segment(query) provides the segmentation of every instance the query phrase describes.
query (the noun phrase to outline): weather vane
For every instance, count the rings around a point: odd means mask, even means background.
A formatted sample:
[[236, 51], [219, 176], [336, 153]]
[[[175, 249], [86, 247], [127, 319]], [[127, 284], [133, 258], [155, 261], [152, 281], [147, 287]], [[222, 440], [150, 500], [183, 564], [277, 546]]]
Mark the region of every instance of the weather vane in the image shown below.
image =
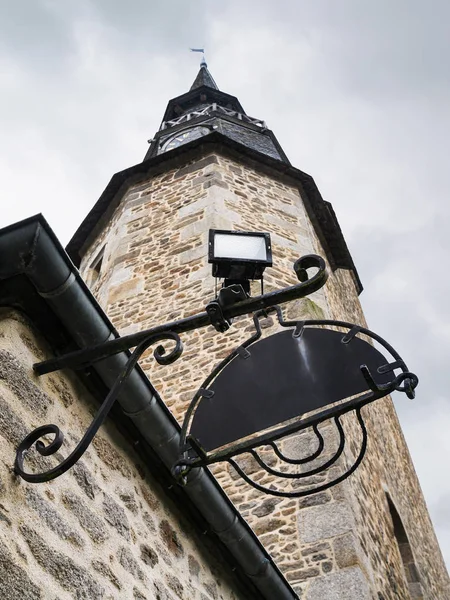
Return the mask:
[[205, 58], [205, 52], [204, 48], [190, 48], [188, 49], [192, 52], [195, 52], [202, 53], [202, 59], [200, 65], [206, 67], [207, 65]]

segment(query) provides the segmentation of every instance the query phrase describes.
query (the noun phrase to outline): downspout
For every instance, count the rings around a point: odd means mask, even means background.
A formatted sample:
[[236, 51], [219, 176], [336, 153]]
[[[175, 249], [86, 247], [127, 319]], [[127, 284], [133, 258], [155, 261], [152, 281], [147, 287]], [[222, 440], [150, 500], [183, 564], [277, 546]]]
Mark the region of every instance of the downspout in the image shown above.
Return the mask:
[[[42, 215], [38, 215], [0, 231], [0, 280], [24, 273], [47, 302], [80, 348], [98, 344], [115, 337], [115, 331], [83, 281]], [[246, 575], [251, 579], [265, 600], [294, 600], [298, 598], [276, 566], [264, 550], [261, 544], [209, 472], [204, 469], [197, 469], [192, 472], [184, 489], [214, 532], [231, 553]], [[169, 470], [178, 457], [179, 427], [164, 405], [152, 391], [146, 379], [139, 370], [135, 368], [118, 400], [124, 412], [134, 423], [143, 437], [152, 447]], [[94, 368], [107, 387], [111, 387], [128, 358], [127, 353], [121, 353], [95, 363]]]

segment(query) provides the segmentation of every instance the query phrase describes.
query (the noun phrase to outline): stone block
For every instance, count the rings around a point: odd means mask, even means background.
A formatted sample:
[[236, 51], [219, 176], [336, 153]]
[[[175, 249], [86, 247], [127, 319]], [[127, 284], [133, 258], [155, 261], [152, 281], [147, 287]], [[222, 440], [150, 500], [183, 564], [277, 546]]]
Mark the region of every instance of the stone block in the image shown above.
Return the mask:
[[114, 287], [110, 288], [108, 296], [108, 302], [112, 304], [121, 300], [125, 300], [131, 296], [136, 295], [144, 290], [144, 280], [136, 276], [135, 278], [128, 280], [121, 284]]
[[37, 512], [39, 516], [51, 530], [55, 532], [61, 539], [68, 541], [79, 547], [83, 547], [85, 543], [81, 536], [64, 520], [54, 507], [46, 500], [32, 487], [28, 487], [26, 491], [26, 498], [27, 504]]
[[109, 566], [101, 560], [96, 559], [92, 561], [92, 565], [93, 569], [100, 573], [108, 579], [116, 588], [120, 590], [123, 587], [120, 581]]
[[421, 584], [417, 582], [413, 582], [415, 583], [410, 583], [408, 584], [408, 588], [411, 598], [411, 600], [423, 600], [424, 596], [423, 590]]
[[16, 357], [7, 350], [0, 349], [0, 380], [2, 380], [20, 401], [22, 405], [39, 418], [43, 418], [47, 412], [47, 408], [53, 403], [52, 399], [35, 385], [31, 380], [32, 374], [27, 372], [24, 366], [18, 361]]
[[188, 562], [189, 572], [192, 577], [198, 578], [200, 573], [200, 565], [198, 561], [193, 555], [189, 555], [188, 558]]
[[299, 253], [299, 247], [298, 243], [276, 233], [272, 232], [271, 235], [272, 245], [292, 250], [297, 253]]
[[67, 491], [63, 493], [62, 499], [67, 508], [74, 513], [84, 530], [86, 531], [93, 541], [100, 543], [104, 541], [109, 537], [104, 522], [92, 511], [88, 508], [80, 497], [70, 491]]
[[285, 308], [285, 316], [287, 320], [319, 320], [325, 318], [325, 314], [323, 309], [319, 305], [308, 298], [304, 298], [288, 303]]
[[148, 596], [146, 596], [136, 587], [134, 587], [133, 590], [133, 599], [136, 600], [148, 600]]
[[358, 543], [353, 533], [348, 533], [334, 540], [333, 547], [336, 562], [339, 568], [346, 568], [358, 564], [359, 561], [358, 556]]
[[336, 571], [312, 580], [308, 588], [305, 596], [305, 600], [371, 600], [372, 597], [368, 583], [364, 575], [359, 567], [352, 567], [340, 571]]
[[200, 245], [194, 248], [190, 248], [180, 252], [180, 264], [184, 265], [189, 263], [200, 259], [206, 256], [207, 252], [207, 248], [206, 244], [204, 245]]
[[218, 158], [214, 155], [210, 155], [194, 162], [189, 165], [178, 170], [174, 175], [174, 179], [180, 178], [195, 172], [213, 163], [218, 164]]
[[103, 503], [103, 507], [104, 517], [107, 522], [119, 532], [125, 539], [130, 540], [130, 527], [124, 509], [120, 506], [109, 496], [105, 494], [105, 497]]
[[25, 570], [21, 567], [4, 546], [0, 543], [0, 598], [7, 600], [40, 600], [42, 597], [42, 593], [38, 586], [30, 579]]
[[213, 186], [219, 187], [224, 189], [228, 189], [228, 184], [218, 179], [213, 178], [203, 184], [203, 189], [207, 189], [212, 187]]
[[299, 512], [299, 535], [302, 543], [309, 543], [323, 540], [347, 533], [353, 530], [355, 526], [354, 516], [350, 507], [344, 503], [336, 502], [329, 502], [329, 503], [305, 509]]
[[12, 522], [10, 518], [6, 515], [4, 511], [8, 512], [6, 508], [1, 504], [0, 503], [0, 508], [3, 510], [0, 510], [0, 521], [7, 524], [8, 526], [12, 526]]
[[[205, 242], [205, 249], [206, 247], [207, 233], [210, 227], [208, 223], [209, 219], [201, 216], [203, 212], [199, 212], [198, 220], [191, 222], [185, 226], [180, 228], [180, 241], [185, 241], [189, 240], [194, 237], [201, 237]], [[205, 254], [206, 257], [206, 251]]]
[[[302, 459], [306, 458], [315, 452], [319, 446], [319, 441], [316, 435], [312, 429], [308, 428], [300, 433], [290, 437], [284, 441], [282, 449], [284, 454], [288, 457], [294, 459]], [[299, 465], [300, 472], [307, 472], [319, 466], [325, 462], [324, 456], [337, 450], [338, 446], [338, 433], [334, 424], [326, 427], [321, 426], [319, 430], [324, 440], [324, 448], [320, 456], [312, 461]]]
[[76, 600], [102, 600], [104, 597], [104, 590], [102, 587], [85, 568], [77, 564], [73, 559], [50, 547], [46, 543], [35, 531], [26, 525], [20, 525], [20, 532], [28, 544], [33, 555], [40, 566], [60, 583], [62, 587], [70, 592]]
[[0, 395], [0, 434], [6, 439], [16, 446], [22, 441], [29, 432], [29, 431], [22, 420], [12, 409], [10, 405], [2, 395]]
[[141, 552], [141, 560], [146, 564], [153, 568], [158, 564], [159, 560], [158, 555], [154, 549], [147, 545], [141, 544], [140, 548]]
[[320, 573], [319, 569], [315, 567], [311, 567], [303, 569], [298, 569], [293, 571], [289, 571], [285, 574], [289, 582], [293, 582], [298, 583], [303, 582], [309, 579], [317, 577]]
[[140, 486], [140, 490], [145, 501], [148, 505], [151, 510], [153, 511], [157, 510], [160, 505], [159, 501], [158, 500], [150, 490], [145, 486]]
[[299, 509], [307, 508], [324, 504], [331, 501], [332, 497], [330, 492], [328, 491], [321, 492], [307, 496], [303, 498], [299, 498]]
[[101, 436], [96, 436], [92, 443], [99, 457], [108, 467], [121, 473], [125, 478], [131, 478], [133, 473], [129, 464], [114, 447], [111, 443]]
[[119, 562], [124, 568], [124, 569], [134, 577], [140, 580], [144, 580], [144, 574], [138, 563], [136, 559], [129, 548], [123, 545], [118, 552], [118, 558]]
[[[166, 573], [166, 579], [168, 587], [174, 592], [176, 597], [182, 599], [183, 595], [184, 588], [181, 582], [175, 575], [171, 573]], [[212, 595], [212, 598], [217, 598], [217, 593], [214, 595]], [[205, 588], [206, 586], [208, 584], [205, 584]]]
[[76, 481], [80, 487], [90, 499], [94, 499], [97, 492], [98, 492], [99, 488], [96, 483], [94, 478], [83, 462], [78, 462], [72, 469], [71, 471], [74, 476]]
[[326, 561], [321, 564], [322, 569], [323, 574], [324, 573], [328, 573], [332, 571], [333, 569], [333, 563], [330, 561]]
[[58, 399], [62, 402], [65, 407], [72, 405], [74, 401], [74, 397], [68, 385], [65, 380], [61, 377], [55, 376], [48, 376], [48, 382], [51, 389], [56, 395]]
[[170, 552], [177, 557], [182, 557], [184, 554], [184, 549], [181, 543], [177, 532], [167, 520], [163, 520], [160, 524], [159, 529], [162, 539], [165, 545]]
[[285, 520], [277, 518], [270, 518], [260, 518], [256, 523], [253, 528], [256, 535], [264, 534], [265, 533], [269, 533], [279, 529], [285, 525]]
[[120, 499], [124, 504], [128, 510], [134, 514], [138, 514], [138, 507], [134, 493], [130, 490], [125, 488], [116, 488], [116, 493]]
[[[156, 580], [152, 583], [154, 583], [154, 596], [155, 600], [171, 600], [173, 599], [173, 595], [167, 592], [165, 584], [163, 584], [160, 580]], [[209, 598], [206, 600], [210, 600]]]
[[273, 498], [269, 498], [264, 500], [261, 504], [255, 508], [251, 513], [258, 517], [263, 517], [268, 515], [274, 511], [276, 507], [280, 500]]

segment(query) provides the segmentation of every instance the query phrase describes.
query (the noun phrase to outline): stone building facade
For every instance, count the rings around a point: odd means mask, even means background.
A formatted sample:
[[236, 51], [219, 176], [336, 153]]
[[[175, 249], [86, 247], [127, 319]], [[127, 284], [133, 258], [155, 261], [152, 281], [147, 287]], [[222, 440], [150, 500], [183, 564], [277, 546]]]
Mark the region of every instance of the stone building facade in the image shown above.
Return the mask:
[[[299, 256], [314, 252], [326, 258], [332, 275], [324, 288], [309, 298], [286, 306], [289, 319], [330, 318], [366, 325], [358, 298], [362, 287], [330, 204], [323, 202], [312, 179], [291, 166], [275, 138], [263, 122], [247, 116], [236, 99], [219, 91], [204, 65], [189, 93], [170, 101], [161, 126], [142, 164], [114, 178], [67, 248], [101, 304], [122, 335], [197, 313], [214, 297], [214, 282], [207, 260], [207, 236], [209, 228], [271, 232], [274, 265], [266, 271], [265, 289], [277, 289], [297, 282], [291, 266]], [[369, 425], [369, 452], [362, 465], [350, 479], [327, 491], [298, 500], [267, 497], [247, 485], [228, 467], [214, 468], [217, 479], [273, 557], [299, 597], [315, 600], [354, 598], [384, 600], [419, 598], [438, 600], [450, 598], [448, 576], [391, 400], [387, 398], [363, 410]], [[253, 332], [251, 318], [239, 318], [225, 336], [210, 328], [184, 335], [185, 351], [179, 362], [156, 371], [150, 354], [140, 362], [168, 407], [180, 422], [190, 400], [213, 366]], [[314, 440], [304, 433], [288, 441], [285, 450], [293, 457], [305, 456], [314, 449]], [[345, 421], [350, 436], [354, 435], [354, 445], [330, 473], [330, 477], [352, 458], [359, 441], [356, 426], [349, 416]], [[265, 476], [249, 459], [244, 459], [258, 482]], [[268, 334], [276, 330], [273, 319], [262, 323]], [[333, 428], [325, 426], [321, 432], [333, 442]]]
[[[22, 313], [5, 308], [0, 315], [0, 506], [0, 596], [6, 600], [127, 599], [141, 600], [148, 599], [168, 600], [179, 598], [202, 600], [233, 600], [243, 596], [238, 587], [223, 571], [223, 566], [213, 547], [208, 547], [174, 503], [169, 500], [143, 460], [138, 457], [130, 444], [112, 423], [103, 428], [84, 457], [74, 468], [59, 479], [38, 485], [24, 482], [11, 471], [17, 446], [32, 429], [47, 422], [58, 423], [67, 433], [68, 446], [73, 446], [85, 432], [97, 408], [94, 398], [70, 372], [60, 372], [44, 377], [33, 375], [32, 365], [53, 355], [46, 341]], [[55, 461], [33, 452], [27, 457], [28, 469], [40, 472], [54, 465]]]

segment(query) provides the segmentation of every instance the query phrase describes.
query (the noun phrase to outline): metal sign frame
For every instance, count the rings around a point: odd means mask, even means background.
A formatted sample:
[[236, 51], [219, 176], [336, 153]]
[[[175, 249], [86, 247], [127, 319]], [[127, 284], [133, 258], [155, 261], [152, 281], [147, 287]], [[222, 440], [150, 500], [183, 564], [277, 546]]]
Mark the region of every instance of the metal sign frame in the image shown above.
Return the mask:
[[[418, 377], [409, 371], [404, 361], [391, 345], [378, 335], [363, 327], [342, 321], [330, 320], [285, 321], [279, 305], [254, 314], [255, 334], [228, 355], [210, 374], [196, 393], [187, 410], [182, 428], [180, 444], [180, 457], [171, 471], [182, 484], [191, 470], [197, 467], [204, 467], [221, 462], [229, 463], [245, 481], [260, 491], [271, 495], [285, 497], [302, 497], [325, 490], [339, 483], [351, 475], [363, 460], [367, 447], [367, 431], [361, 411], [364, 406], [386, 396], [394, 391], [404, 392], [410, 399], [414, 398]], [[360, 364], [360, 370], [369, 391], [352, 398], [314, 412], [303, 418], [299, 415], [297, 419], [243, 440], [237, 440], [223, 448], [207, 452], [191, 432], [191, 426], [198, 406], [205, 398], [214, 403], [214, 392], [210, 389], [215, 380], [237, 357], [245, 355], [262, 336], [260, 318], [268, 316], [271, 312], [275, 312], [280, 327], [292, 329], [292, 336], [300, 336], [306, 327], [320, 327], [345, 329], [340, 340], [344, 344], [351, 344], [359, 334], [376, 341], [391, 355], [392, 359], [379, 367], [378, 374], [392, 374], [388, 381], [381, 384], [376, 382], [370, 369], [364, 364]], [[276, 488], [273, 481], [270, 487], [264, 486], [253, 480], [236, 459], [247, 454], [256, 461], [259, 467], [274, 477], [299, 482], [306, 478], [325, 473], [336, 463], [343, 453], [346, 445], [346, 436], [340, 418], [347, 413], [354, 413], [361, 432], [360, 449], [354, 461], [339, 476], [324, 483], [300, 490], [288, 491]], [[306, 465], [326, 454], [327, 448], [318, 426], [326, 421], [333, 421], [337, 430], [339, 442], [334, 454], [320, 465], [300, 473], [276, 470], [257, 452], [266, 451], [269, 447], [283, 465]], [[310, 429], [317, 439], [317, 449], [308, 456], [294, 459], [286, 456], [277, 443], [305, 429]], [[402, 371], [396, 376], [394, 370]]]

